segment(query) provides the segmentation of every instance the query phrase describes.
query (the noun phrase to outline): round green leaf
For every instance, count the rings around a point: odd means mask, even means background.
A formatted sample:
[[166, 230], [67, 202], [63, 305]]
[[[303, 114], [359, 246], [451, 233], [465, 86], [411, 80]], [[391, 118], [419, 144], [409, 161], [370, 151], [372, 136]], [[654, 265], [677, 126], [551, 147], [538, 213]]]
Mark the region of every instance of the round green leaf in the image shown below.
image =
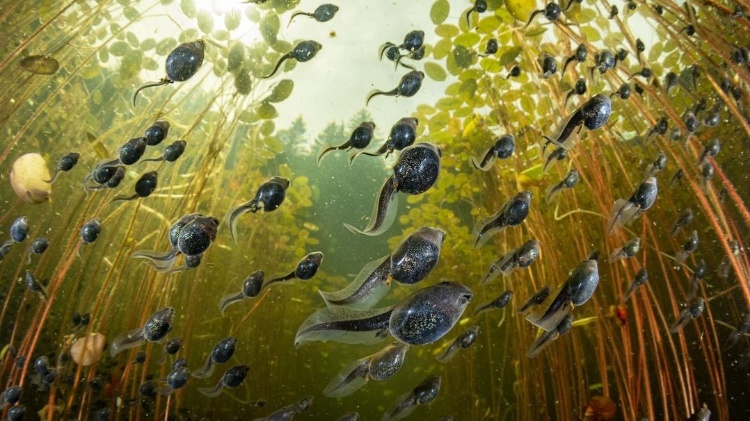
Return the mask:
[[259, 26], [259, 30], [264, 40], [270, 45], [275, 44], [277, 40], [277, 36], [280, 26], [280, 21], [278, 15], [272, 13], [268, 13], [261, 22]]
[[273, 89], [271, 94], [266, 99], [266, 101], [276, 103], [280, 102], [288, 98], [291, 94], [294, 86], [294, 82], [289, 79], [284, 79], [277, 84]]
[[192, 0], [181, 0], [180, 7], [181, 11], [189, 18], [193, 18], [196, 16], [197, 12], [194, 1]]
[[441, 66], [436, 63], [432, 62], [426, 62], [424, 66], [424, 70], [428, 77], [436, 81], [443, 81], [447, 78], [447, 74]]
[[436, 43], [433, 50], [433, 57], [439, 60], [447, 56], [451, 50], [452, 46], [450, 39], [442, 39]]
[[236, 10], [234, 9], [225, 15], [224, 20], [225, 28], [230, 31], [238, 28], [241, 22], [241, 14]]
[[449, 38], [457, 36], [460, 32], [458, 27], [454, 25], [448, 24], [442, 24], [435, 27], [435, 32], [438, 36]]
[[465, 32], [455, 38], [454, 43], [456, 46], [460, 46], [470, 48], [476, 45], [480, 40], [480, 36], [473, 32]]
[[210, 33], [213, 29], [214, 25], [214, 20], [212, 14], [206, 11], [202, 10], [198, 12], [197, 19], [198, 27], [202, 32], [206, 34]]
[[177, 46], [177, 41], [172, 38], [166, 38], [158, 43], [156, 47], [156, 52], [157, 54], [166, 56], [170, 52]]
[[123, 41], [117, 41], [112, 44], [110, 48], [110, 52], [113, 56], [120, 57], [124, 56], [129, 51], [129, 47], [127, 43]]
[[148, 51], [155, 48], [156, 46], [156, 41], [152, 38], [148, 38], [141, 42], [140, 47], [143, 51]]
[[275, 107], [271, 104], [267, 102], [263, 102], [257, 107], [255, 111], [258, 117], [265, 120], [272, 119], [278, 116], [278, 113]]
[[430, 17], [432, 21], [435, 25], [439, 25], [446, 20], [449, 14], [450, 10], [450, 5], [448, 0], [437, 0], [432, 6], [430, 12]]

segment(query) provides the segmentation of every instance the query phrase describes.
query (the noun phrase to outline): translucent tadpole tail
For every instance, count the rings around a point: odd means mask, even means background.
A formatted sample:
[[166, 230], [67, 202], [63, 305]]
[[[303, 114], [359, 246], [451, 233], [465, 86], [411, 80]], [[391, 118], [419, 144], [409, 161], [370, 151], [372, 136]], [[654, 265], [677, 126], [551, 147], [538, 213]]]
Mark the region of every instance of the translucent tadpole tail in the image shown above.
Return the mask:
[[395, 219], [398, 206], [398, 196], [397, 183], [394, 176], [390, 176], [385, 182], [381, 189], [376, 201], [370, 221], [364, 230], [360, 230], [348, 224], [343, 224], [349, 231], [370, 236], [376, 236], [381, 234], [391, 227]]
[[453, 359], [453, 358], [458, 352], [460, 348], [460, 345], [456, 339], [446, 350], [436, 357], [437, 360], [442, 363], [446, 363]]
[[323, 392], [325, 396], [333, 398], [339, 398], [348, 396], [367, 384], [369, 377], [370, 358], [366, 357], [348, 363], [328, 384], [325, 388]]
[[545, 194], [545, 198], [547, 203], [551, 203], [562, 191], [563, 188], [561, 184], [557, 184], [550, 186], [547, 190]]
[[114, 339], [110, 345], [110, 353], [111, 357], [114, 357], [122, 351], [140, 346], [146, 342], [146, 341], [142, 327], [134, 330], [121, 333]]
[[140, 161], [140, 163], [149, 162], [159, 162], [164, 161], [164, 157], [162, 155], [161, 157], [155, 158], [145, 159]]
[[237, 236], [236, 221], [239, 216], [245, 213], [257, 211], [257, 206], [254, 201], [250, 201], [237, 207], [233, 209], [230, 215], [228, 222], [230, 229], [232, 239], [235, 244], [237, 241]]
[[214, 371], [214, 365], [210, 355], [209, 355], [206, 361], [203, 366], [199, 369], [192, 372], [191, 374], [193, 377], [201, 379], [210, 377]]
[[241, 291], [240, 293], [230, 294], [226, 295], [221, 298], [219, 304], [219, 309], [223, 317], [226, 308], [235, 303], [241, 301], [244, 297]]
[[197, 390], [202, 394], [208, 397], [213, 398], [217, 397], [222, 394], [223, 388], [223, 383], [221, 379], [214, 387], [206, 388], [198, 388]]

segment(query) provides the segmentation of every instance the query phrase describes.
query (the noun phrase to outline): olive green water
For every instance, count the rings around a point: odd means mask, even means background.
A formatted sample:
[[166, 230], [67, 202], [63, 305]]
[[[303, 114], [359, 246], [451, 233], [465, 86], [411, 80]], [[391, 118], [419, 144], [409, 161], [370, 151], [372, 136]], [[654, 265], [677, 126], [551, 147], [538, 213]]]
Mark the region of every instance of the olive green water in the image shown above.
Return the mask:
[[[744, 247], [750, 225], [746, 164], [750, 135], [748, 57], [750, 20], [733, 12], [745, 2], [689, 2], [693, 10], [668, 1], [626, 3], [588, 0], [573, 5], [555, 24], [540, 15], [524, 30], [527, 13], [543, 5], [520, 1], [488, 1], [488, 11], [465, 18], [470, 1], [381, 2], [376, 0], [340, 2], [338, 15], [323, 24], [301, 15], [286, 27], [293, 10], [313, 11], [320, 2], [270, 0], [264, 3], [163, 1], [0, 2], [0, 127], [0, 239], [5, 242], [11, 223], [21, 215], [29, 218], [29, 237], [0, 260], [0, 389], [22, 384], [26, 418], [73, 419], [254, 419], [313, 395], [313, 405], [294, 419], [332, 420], [356, 410], [363, 420], [380, 419], [393, 402], [431, 374], [443, 376], [440, 391], [434, 402], [417, 408], [411, 418], [471, 420], [686, 419], [705, 404], [716, 420], [747, 418], [747, 336], [731, 347], [726, 340], [748, 311], [750, 267]], [[448, 279], [469, 286], [475, 296], [458, 324], [436, 343], [410, 347], [402, 370], [385, 382], [372, 381], [349, 397], [325, 398], [323, 389], [345, 364], [378, 351], [392, 339], [371, 346], [316, 341], [294, 348], [296, 330], [311, 313], [326, 306], [317, 291], [341, 290], [366, 263], [386, 255], [408, 234], [427, 225], [447, 232], [438, 266], [418, 285], [393, 285], [380, 306], [392, 305], [421, 288]], [[211, 400], [196, 389], [215, 385], [229, 364], [220, 366], [209, 380], [191, 379], [183, 389], [154, 399], [139, 395], [139, 385], [168, 376], [174, 356], [161, 365], [163, 343], [150, 343], [83, 368], [66, 358], [71, 338], [98, 331], [112, 341], [119, 333], [140, 327], [158, 308], [175, 307], [174, 327], [167, 337], [183, 339], [179, 353], [195, 371], [219, 339], [233, 334], [239, 341], [232, 363], [251, 367], [244, 385]], [[417, 142], [433, 142], [442, 148], [441, 170], [437, 183], [420, 196], [400, 194], [396, 221], [384, 234], [372, 237], [347, 232], [343, 224], [365, 227], [380, 188], [397, 158], [359, 156], [350, 167], [347, 152], [332, 152], [317, 166], [320, 148], [344, 143], [358, 123], [371, 120], [378, 126], [370, 148], [380, 146], [398, 118], [418, 117]], [[600, 250], [600, 284], [591, 300], [573, 310], [575, 325], [534, 359], [525, 355], [538, 331], [516, 310], [545, 284], [554, 288], [594, 249]], [[128, 139], [140, 136], [157, 119], [171, 122], [170, 134], [161, 145], [148, 148], [144, 157], [158, 157], [166, 145], [180, 138], [187, 141], [186, 153], [176, 162], [131, 165], [119, 188], [85, 193], [80, 180]], [[179, 218], [196, 211], [221, 219], [218, 234], [197, 268], [172, 274], [159, 273], [130, 255], [138, 250], [169, 250], [168, 228]], [[564, 119], [597, 93], [609, 95], [628, 81], [633, 91], [628, 99], [612, 98], [612, 115], [602, 129], [581, 131], [567, 158], [542, 171], [542, 145]], [[10, 171], [17, 158], [31, 152], [42, 154], [51, 172], [62, 155], [75, 151], [82, 155], [77, 166], [52, 184], [50, 201], [27, 204], [11, 189]], [[365, 107], [371, 89], [391, 90], [408, 70], [378, 56], [378, 48], [387, 41], [398, 44], [413, 29], [425, 30], [426, 58], [404, 61], [427, 75], [413, 98], [377, 96]], [[607, 221], [615, 200], [629, 198], [660, 151], [669, 161], [660, 174], [657, 202], [630, 225], [607, 235]], [[291, 272], [300, 258], [316, 250], [326, 255], [314, 279], [281, 284], [219, 312], [220, 298], [239, 291], [245, 277], [257, 269], [269, 276]], [[205, 62], [190, 80], [142, 91], [134, 107], [132, 95], [141, 84], [163, 78], [165, 57], [182, 42], [206, 41]], [[530, 214], [523, 223], [494, 236], [481, 248], [472, 247], [474, 222], [499, 210], [508, 199], [524, 189], [533, 192]], [[277, 211], [242, 215], [238, 220], [239, 242], [233, 243], [226, 220], [232, 208], [251, 199], [262, 182], [274, 175], [291, 179], [285, 201]], [[540, 242], [540, 258], [529, 267], [481, 286], [488, 265], [532, 237]], [[701, 258], [709, 269], [697, 292], [706, 302], [704, 313], [674, 334], [668, 328], [689, 304], [691, 274]], [[515, 153], [484, 173], [471, 164], [504, 133], [516, 136]], [[316, 39], [324, 48], [308, 63], [287, 62], [272, 78], [263, 79], [298, 41]], [[110, 204], [115, 195], [130, 195], [139, 176], [152, 169], [159, 173], [159, 187], [148, 198]], [[445, 365], [434, 358], [474, 323], [480, 327], [478, 340]], [[581, 172], [581, 183], [550, 204], [544, 200], [546, 188], [562, 179], [571, 167]], [[698, 159], [711, 138], [721, 141], [721, 152], [709, 160], [716, 172], [704, 192]], [[701, 125], [688, 137], [684, 115], [703, 99], [707, 105], [698, 120], [718, 111], [718, 126]], [[48, 354], [58, 375], [48, 388], [35, 385], [33, 361]], [[629, 52], [614, 68], [592, 78], [589, 69], [603, 50]], [[25, 56], [48, 55], [60, 65], [53, 75], [38, 74], [20, 65]], [[608, 262], [611, 252], [636, 235], [642, 238], [641, 252], [628, 261]], [[590, 398], [605, 395], [618, 405], [613, 419], [591, 414]], [[473, 317], [474, 310], [509, 289], [514, 293], [509, 307]], [[695, 229], [701, 244], [681, 268], [672, 259]], [[95, 216], [103, 224], [98, 240], [82, 246], [79, 229]], [[49, 300], [27, 290], [22, 279], [27, 269], [44, 282]], [[650, 278], [625, 304], [622, 299], [639, 268], [647, 267]], [[29, 242], [42, 235], [49, 237], [50, 248], [27, 264]], [[581, 42], [589, 48], [586, 63], [571, 63], [561, 76], [563, 62]], [[696, 219], [676, 236], [670, 235], [672, 224], [687, 206]], [[545, 79], [537, 59], [545, 51], [557, 60], [558, 72]], [[587, 94], [563, 102], [578, 77], [587, 80]], [[731, 241], [737, 241], [741, 253], [731, 258], [728, 278], [716, 272], [731, 251]], [[666, 134], [646, 136], [663, 116], [670, 126]], [[499, 40], [499, 52], [481, 57], [490, 38]], [[678, 85], [666, 93], [665, 78], [670, 71], [679, 76]], [[88, 326], [73, 326], [75, 314], [91, 314]], [[522, 68], [521, 76], [505, 80], [514, 63]], [[670, 179], [679, 168], [685, 176], [670, 188]], [[645, 66], [654, 76], [629, 78]], [[137, 351], [146, 351], [146, 363], [135, 363]], [[647, 46], [637, 55], [636, 38]], [[620, 13], [608, 20], [613, 3]]]

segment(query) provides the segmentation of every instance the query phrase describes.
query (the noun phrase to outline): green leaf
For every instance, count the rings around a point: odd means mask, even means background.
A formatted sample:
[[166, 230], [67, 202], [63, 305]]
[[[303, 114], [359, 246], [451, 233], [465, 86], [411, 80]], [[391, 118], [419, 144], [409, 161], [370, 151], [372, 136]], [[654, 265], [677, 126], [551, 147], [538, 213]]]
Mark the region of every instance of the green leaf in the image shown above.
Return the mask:
[[449, 38], [457, 36], [460, 32], [458, 27], [454, 25], [448, 24], [440, 24], [435, 29], [435, 33], [442, 37]]
[[504, 66], [514, 61], [518, 55], [522, 52], [522, 48], [518, 46], [511, 47], [504, 47], [499, 50], [500, 54], [499, 65]]
[[585, 8], [580, 10], [574, 18], [576, 23], [581, 24], [587, 23], [593, 20], [598, 14], [594, 9], [590, 8]]
[[595, 42], [600, 40], [601, 39], [601, 35], [599, 30], [595, 28], [593, 28], [589, 26], [585, 26], [581, 27], [582, 32], [588, 42]]
[[458, 98], [454, 97], [445, 97], [437, 100], [436, 106], [439, 110], [448, 111], [456, 110], [461, 106], [463, 101]]
[[256, 107], [255, 111], [258, 117], [265, 120], [272, 119], [278, 116], [278, 113], [275, 107], [271, 104], [266, 102], [262, 102], [258, 107]]
[[270, 45], [275, 44], [277, 40], [277, 36], [280, 26], [280, 21], [278, 15], [272, 13], [268, 13], [261, 22], [259, 26], [259, 30], [264, 40]]
[[112, 55], [117, 57], [121, 57], [128, 53], [129, 49], [129, 47], [127, 43], [123, 41], [115, 41], [111, 46], [109, 50]]
[[227, 61], [227, 69], [231, 72], [240, 69], [245, 58], [245, 46], [240, 42], [234, 42], [231, 47], [228, 54]]
[[680, 51], [674, 51], [668, 55], [664, 60], [662, 64], [665, 69], [672, 69], [677, 63], [680, 57]]
[[208, 34], [212, 31], [214, 26], [214, 22], [213, 15], [207, 11], [201, 10], [197, 16], [197, 21], [198, 27], [203, 33]]
[[198, 30], [194, 28], [189, 28], [181, 33], [179, 38], [179, 42], [182, 43], [195, 41], [196, 39], [200, 38]]
[[260, 133], [265, 136], [267, 136], [271, 134], [275, 129], [275, 123], [271, 120], [266, 120], [268, 121], [264, 121], [260, 127]]
[[472, 79], [468, 79], [462, 83], [460, 89], [459, 88], [460, 96], [465, 100], [469, 99], [474, 97], [477, 88], [477, 84], [476, 80]]
[[241, 22], [241, 15], [237, 10], [233, 9], [225, 15], [224, 20], [225, 28], [230, 31], [238, 28]]
[[477, 30], [482, 33], [489, 33], [487, 34], [493, 33], [500, 27], [501, 23], [500, 19], [496, 16], [490, 16], [481, 19], [477, 25]]
[[249, 94], [252, 88], [252, 80], [248, 72], [239, 72], [235, 77], [235, 88], [238, 94], [245, 95]]
[[193, 18], [196, 16], [197, 10], [196, 8], [193, 0], [181, 0], [180, 7], [181, 10], [185, 16], [189, 18]]
[[447, 78], [447, 74], [441, 66], [436, 63], [432, 62], [426, 62], [424, 66], [424, 70], [427, 76], [436, 81], [443, 81]]
[[524, 33], [525, 37], [531, 37], [541, 35], [547, 31], [547, 27], [538, 26], [529, 30]]
[[266, 147], [267, 147], [277, 153], [281, 153], [284, 152], [284, 144], [278, 138], [272, 137], [267, 137], [265, 140]]
[[485, 57], [480, 60], [480, 65], [486, 72], [491, 73], [495, 73], [500, 72], [503, 68], [498, 61], [492, 58]]
[[136, 20], [140, 15], [140, 14], [137, 9], [131, 6], [128, 6], [124, 8], [123, 13], [124, 16], [127, 20], [132, 21]]
[[149, 57], [148, 57], [144, 59], [143, 65], [144, 69], [151, 71], [155, 71], [159, 70], [159, 63], [158, 63], [153, 59]]
[[451, 50], [452, 46], [450, 39], [444, 38], [437, 42], [434, 47], [433, 52], [433, 57], [439, 60], [447, 56]]
[[453, 57], [457, 66], [463, 69], [470, 67], [473, 63], [474, 55], [472, 51], [458, 44], [453, 51]]
[[155, 48], [156, 46], [156, 41], [152, 38], [148, 38], [141, 42], [140, 47], [143, 51], [148, 51]]
[[663, 47], [663, 44], [660, 42], [656, 42], [651, 48], [648, 55], [648, 61], [651, 62], [657, 62], [661, 55]]
[[417, 106], [417, 111], [427, 116], [428, 116], [436, 112], [436, 108], [432, 106], [424, 104], [421, 104]]
[[437, 0], [432, 6], [430, 12], [430, 17], [432, 21], [435, 25], [439, 25], [446, 20], [450, 12], [450, 4], [448, 0]]
[[454, 45], [467, 48], [471, 48], [478, 44], [480, 40], [480, 36], [473, 32], [466, 32], [456, 37], [454, 41]]
[[277, 103], [282, 101], [288, 98], [291, 94], [294, 86], [294, 82], [289, 79], [284, 79], [279, 82], [273, 89], [271, 93], [266, 100], [267, 102]]
[[126, 35], [126, 39], [129, 44], [134, 48], [139, 48], [140, 43], [137, 36], [133, 33], [131, 32], [127, 32]]

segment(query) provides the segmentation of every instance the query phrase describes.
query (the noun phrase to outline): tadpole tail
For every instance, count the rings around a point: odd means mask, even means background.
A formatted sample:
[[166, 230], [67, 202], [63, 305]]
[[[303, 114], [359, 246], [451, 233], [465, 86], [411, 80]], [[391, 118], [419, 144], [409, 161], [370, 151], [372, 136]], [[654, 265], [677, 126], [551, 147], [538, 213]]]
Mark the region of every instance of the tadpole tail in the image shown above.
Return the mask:
[[341, 145], [337, 146], [331, 146], [321, 151], [318, 156], [317, 161], [317, 165], [320, 166], [323, 156], [328, 153], [335, 150], [341, 150], [350, 147], [350, 142], [347, 141], [347, 142]]
[[526, 24], [522, 29], [526, 29], [538, 14], [542, 13], [545, 11], [543, 9], [539, 10], [533, 11], [529, 18], [528, 22]]
[[128, 201], [136, 199], [139, 197], [138, 194], [135, 194], [131, 196], [120, 196], [113, 198], [110, 202], [110, 204], [114, 203], [118, 201]]
[[470, 16], [471, 14], [474, 10], [474, 8], [472, 8], [467, 12], [466, 17], [467, 28], [471, 28], [470, 20]]
[[361, 154], [369, 156], [381, 156], [387, 152], [388, 150], [388, 144], [386, 143], [373, 152], [368, 151], [364, 151], [360, 152]]
[[49, 180], [41, 180], [47, 183], [51, 184], [55, 182], [61, 170], [57, 169], [52, 176], [53, 177]]
[[370, 236], [376, 236], [382, 233], [391, 227], [395, 219], [398, 200], [398, 184], [393, 175], [385, 181], [376, 200], [370, 220], [367, 226], [364, 230], [360, 230], [348, 224], [343, 224], [350, 232], [362, 234]]
[[136, 106], [136, 102], [137, 96], [139, 92], [147, 88], [159, 86], [163, 86], [172, 83], [172, 79], [164, 78], [160, 80], [155, 82], [150, 82], [143, 85], [138, 88], [135, 92], [133, 98], [133, 106]]
[[292, 272], [284, 276], [275, 278], [268, 281], [262, 286], [262, 289], [266, 289], [272, 285], [278, 283], [279, 283], [296, 278], [295, 272], [293, 270]]
[[155, 158], [145, 159], [140, 161], [140, 163], [149, 162], [159, 162], [164, 161], [164, 157], [162, 155], [161, 157]]
[[394, 96], [398, 94], [398, 87], [390, 91], [384, 91], [376, 90], [370, 94], [369, 95], [366, 100], [366, 106], [368, 106], [371, 99], [379, 95]]
[[291, 53], [288, 53], [281, 57], [281, 58], [270, 75], [260, 77], [263, 79], [266, 79], [272, 77], [278, 70], [281, 66], [287, 59], [291, 58]]
[[220, 381], [213, 387], [207, 388], [198, 388], [198, 391], [202, 394], [208, 397], [213, 398], [217, 397], [222, 394], [223, 389], [223, 385], [222, 380], [218, 380]]
[[566, 96], [564, 103], [564, 107], [566, 107], [568, 102], [569, 102], [570, 97], [574, 94], [575, 90], [571, 89]]
[[149, 260], [153, 262], [167, 262], [173, 260], [177, 256], [178, 252], [176, 249], [171, 250], [171, 251], [164, 253], [146, 250], [137, 251], [132, 254], [130, 258], [140, 258]]
[[200, 379], [209, 377], [213, 374], [214, 368], [213, 362], [210, 355], [209, 355], [204, 365], [199, 369], [191, 372], [191, 376]]
[[474, 311], [473, 316], [475, 317], [483, 313], [489, 311], [492, 307], [493, 309], [493, 302], [490, 302], [486, 304], [479, 307]]
[[244, 298], [242, 292], [238, 292], [240, 293], [231, 294], [223, 296], [220, 300], [219, 304], [219, 308], [220, 312], [223, 316], [226, 309], [230, 305], [240, 301]]
[[561, 71], [561, 76], [564, 75], [567, 67], [572, 61], [576, 59], [575, 55], [574, 55], [572, 56], [571, 56], [567, 59], [566, 60], [563, 66], [562, 73]]
[[386, 50], [391, 47], [394, 46], [395, 46], [395, 44], [390, 42], [387, 42], [381, 46], [379, 50], [379, 59], [382, 60], [382, 57]]
[[255, 212], [257, 209], [257, 205], [254, 204], [254, 201], [250, 201], [237, 207], [232, 211], [229, 219], [229, 223], [231, 235], [235, 244], [237, 241], [237, 236], [236, 223], [237, 223], [236, 219], [241, 215], [248, 212]]
[[296, 16], [302, 15], [310, 17], [313, 17], [313, 14], [304, 12], [295, 12], [290, 18], [287, 28], [289, 27]]

